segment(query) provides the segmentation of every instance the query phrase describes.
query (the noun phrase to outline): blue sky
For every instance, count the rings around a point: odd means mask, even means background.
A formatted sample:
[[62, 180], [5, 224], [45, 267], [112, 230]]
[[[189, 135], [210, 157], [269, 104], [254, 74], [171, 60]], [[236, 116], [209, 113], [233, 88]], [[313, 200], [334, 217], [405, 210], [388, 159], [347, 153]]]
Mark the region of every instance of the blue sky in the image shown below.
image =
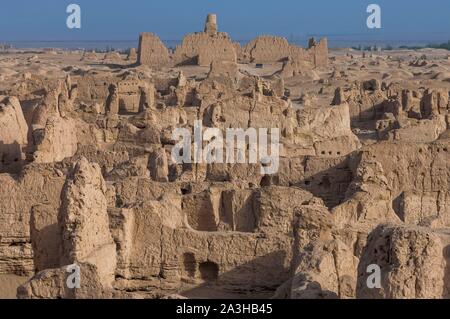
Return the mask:
[[[450, 39], [450, 0], [444, 0], [299, 0], [124, 0], [21, 0], [7, 1], [3, 0], [0, 9], [0, 41], [48, 40], [132, 40], [138, 37], [139, 32], [145, 31], [156, 32], [163, 40], [179, 40], [186, 33], [202, 30], [205, 17], [209, 12], [218, 14], [220, 30], [228, 32], [235, 40], [248, 40], [259, 34], [271, 34], [289, 37], [305, 37], [311, 35], [325, 35], [338, 36], [342, 35], [375, 36], [387, 39], [445, 41]], [[66, 26], [66, 6], [71, 3], [78, 3], [82, 9], [82, 30], [69, 30]], [[366, 26], [367, 13], [366, 8], [369, 3], [378, 3], [382, 9], [382, 30], [369, 30]]]

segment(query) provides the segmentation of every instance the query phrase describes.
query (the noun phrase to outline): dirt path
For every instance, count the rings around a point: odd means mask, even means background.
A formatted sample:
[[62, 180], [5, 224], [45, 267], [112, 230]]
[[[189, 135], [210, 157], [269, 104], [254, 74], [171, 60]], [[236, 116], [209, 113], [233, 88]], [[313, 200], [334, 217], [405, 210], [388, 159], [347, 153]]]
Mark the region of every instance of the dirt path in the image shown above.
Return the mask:
[[0, 275], [0, 299], [15, 299], [16, 297], [16, 291], [18, 286], [22, 284], [28, 279], [27, 277], [23, 277], [12, 275]]

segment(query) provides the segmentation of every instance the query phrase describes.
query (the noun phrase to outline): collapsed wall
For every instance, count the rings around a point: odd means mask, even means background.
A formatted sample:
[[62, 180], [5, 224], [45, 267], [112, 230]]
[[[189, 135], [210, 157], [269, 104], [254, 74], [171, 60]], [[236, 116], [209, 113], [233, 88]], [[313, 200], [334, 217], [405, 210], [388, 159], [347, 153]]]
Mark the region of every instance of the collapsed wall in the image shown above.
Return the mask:
[[[54, 269], [43, 269], [18, 289], [18, 298], [81, 298], [89, 296], [105, 297], [108, 290], [112, 289], [112, 284], [115, 278], [116, 258], [116, 247], [109, 228], [109, 220], [107, 212], [106, 185], [98, 165], [89, 163], [84, 157], [73, 166], [68, 176], [61, 194], [62, 201], [59, 212], [53, 210], [47, 211], [47, 214], [53, 214], [53, 218], [42, 219], [42, 213], [35, 217], [40, 219], [41, 223], [48, 223], [47, 227], [56, 227], [52, 239], [57, 245], [47, 246], [50, 241], [44, 241], [42, 224], [39, 231], [34, 231], [32, 240], [35, 248], [34, 252], [36, 260], [40, 260], [41, 266], [53, 264]], [[73, 289], [67, 284], [71, 266], [79, 267], [83, 290]], [[50, 263], [48, 258], [52, 258]]]
[[[448, 263], [446, 254], [450, 237], [445, 232], [431, 231], [425, 228], [390, 225], [382, 225], [372, 232], [368, 239], [368, 243], [363, 252], [362, 261], [358, 268], [357, 297], [365, 299], [433, 299], [448, 298], [450, 294], [447, 276]], [[367, 266], [372, 265], [378, 265], [381, 269], [380, 286], [374, 289], [367, 288]]]
[[48, 118], [46, 125], [39, 134], [40, 134], [39, 138], [36, 138], [36, 149], [33, 155], [33, 160], [37, 163], [49, 163], [62, 161], [63, 159], [71, 157], [76, 154], [78, 142], [76, 134], [76, 126], [73, 119], [66, 119], [58, 116]]
[[323, 39], [317, 43], [313, 40], [310, 40], [308, 50], [291, 44], [284, 38], [272, 36], [261, 36], [251, 41], [242, 50], [239, 44], [232, 41], [226, 32], [218, 32], [217, 18], [216, 15], [208, 15], [203, 32], [192, 33], [185, 36], [181, 44], [177, 46], [172, 55], [156, 35], [149, 33], [142, 33], [140, 37], [138, 64], [150, 66], [154, 68], [159, 68], [170, 65], [191, 65], [210, 66], [211, 63], [216, 61], [237, 62], [238, 59], [245, 63], [263, 63], [284, 61], [291, 58], [297, 64], [307, 64], [308, 68], [313, 67], [326, 67], [328, 64], [328, 47], [327, 40]]
[[272, 36], [260, 36], [247, 44], [242, 50], [243, 60], [248, 62], [255, 63], [282, 62], [290, 59], [299, 63], [300, 61], [308, 63], [313, 67], [326, 67], [328, 64], [328, 49], [327, 40], [323, 39], [318, 43], [311, 41], [308, 50], [291, 44], [284, 38]]
[[[34, 229], [46, 228], [42, 239], [46, 246], [53, 247], [54, 243], [51, 234], [53, 230], [47, 224], [43, 225], [39, 220], [46, 219], [48, 214], [43, 212], [54, 211], [49, 215], [56, 215], [60, 204], [60, 196], [64, 181], [61, 171], [48, 167], [29, 167], [18, 177], [7, 174], [0, 174], [0, 214], [0, 274], [12, 274], [22, 276], [31, 276], [35, 269], [39, 269], [41, 263], [39, 259], [34, 258], [31, 236]], [[42, 215], [42, 218], [34, 218]]]
[[209, 66], [214, 61], [223, 61], [236, 62], [237, 56], [234, 44], [226, 33], [217, 33], [213, 34], [203, 33], [194, 33], [186, 36], [183, 40], [182, 44], [176, 48], [173, 58], [176, 65], [191, 64], [196, 64], [202, 66]]
[[209, 15], [205, 25], [205, 31], [189, 34], [185, 36], [181, 45], [177, 46], [173, 54], [170, 54], [168, 50], [157, 36], [151, 33], [142, 33], [139, 42], [139, 47], [138, 64], [143, 65], [147, 65], [154, 68], [159, 68], [170, 65], [180, 65], [191, 64], [203, 66], [208, 66], [214, 61], [227, 61], [236, 62], [237, 56], [235, 45], [226, 33], [217, 32], [217, 19], [215, 15]]
[[170, 64], [170, 55], [168, 50], [159, 38], [159, 37], [152, 33], [141, 33], [139, 41], [138, 57], [137, 63], [141, 65], [147, 65], [154, 68], [160, 68], [166, 66]]
[[15, 171], [20, 168], [21, 163], [24, 158], [24, 149], [28, 144], [28, 126], [25, 120], [19, 100], [17, 98], [13, 97], [0, 96], [0, 172], [7, 171]]

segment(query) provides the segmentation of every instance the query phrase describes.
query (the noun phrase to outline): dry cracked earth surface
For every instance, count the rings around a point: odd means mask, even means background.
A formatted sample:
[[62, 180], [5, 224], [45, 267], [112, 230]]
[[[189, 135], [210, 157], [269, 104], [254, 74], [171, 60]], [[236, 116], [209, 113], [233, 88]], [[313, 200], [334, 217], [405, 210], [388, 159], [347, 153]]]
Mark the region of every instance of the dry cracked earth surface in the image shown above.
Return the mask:
[[[177, 49], [167, 49], [155, 34], [142, 33], [139, 47], [128, 54], [49, 50], [9, 50], [0, 53], [0, 298], [440, 298], [450, 298], [450, 61], [448, 51], [434, 50], [365, 52], [327, 49], [326, 40], [309, 42], [308, 50], [296, 47], [279, 38], [262, 36], [241, 47], [209, 21], [204, 31], [188, 35]], [[170, 153], [176, 142], [171, 134], [176, 127], [192, 130], [195, 120], [201, 120], [205, 128], [280, 128], [280, 164], [276, 174], [260, 175], [260, 164], [182, 164], [174, 162]], [[66, 283], [68, 264], [80, 265], [80, 289], [69, 289]], [[380, 266], [380, 287], [371, 289], [367, 284], [369, 265]]]

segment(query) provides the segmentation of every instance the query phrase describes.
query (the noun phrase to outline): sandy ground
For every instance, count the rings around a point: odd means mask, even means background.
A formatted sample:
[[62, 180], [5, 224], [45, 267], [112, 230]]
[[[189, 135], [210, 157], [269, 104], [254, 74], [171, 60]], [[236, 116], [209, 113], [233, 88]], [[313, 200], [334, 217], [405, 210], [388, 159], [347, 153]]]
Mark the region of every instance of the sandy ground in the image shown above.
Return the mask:
[[17, 287], [26, 282], [28, 278], [27, 277], [23, 277], [12, 275], [0, 275], [0, 299], [15, 299], [16, 297], [16, 293]]

